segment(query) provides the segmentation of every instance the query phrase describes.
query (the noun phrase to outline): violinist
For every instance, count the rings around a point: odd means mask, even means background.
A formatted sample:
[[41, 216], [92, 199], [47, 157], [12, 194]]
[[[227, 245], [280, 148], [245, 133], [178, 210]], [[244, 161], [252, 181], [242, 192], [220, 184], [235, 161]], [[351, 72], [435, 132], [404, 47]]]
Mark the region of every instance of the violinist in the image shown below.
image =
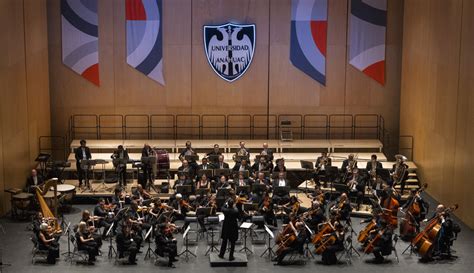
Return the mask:
[[117, 148], [111, 156], [115, 168], [118, 176], [118, 181], [120, 186], [126, 186], [126, 171], [127, 165], [125, 162], [129, 160], [129, 156], [127, 150], [124, 149], [123, 145], [119, 145]]
[[84, 210], [82, 213], [81, 221], [86, 223], [90, 232], [92, 237], [97, 244], [99, 248], [99, 250], [102, 245], [102, 235], [97, 234], [96, 224], [97, 223], [95, 222], [102, 218], [98, 216], [91, 216], [90, 212], [88, 210]]
[[[140, 184], [144, 187], [145, 187], [147, 183], [147, 180], [152, 186], [154, 181], [153, 166], [152, 167], [150, 163], [147, 162], [142, 165], [142, 167], [144, 178], [142, 181], [144, 181]], [[156, 156], [154, 150], [149, 144], [145, 143], [143, 148], [142, 149], [142, 153], [141, 158], [146, 158]]]
[[276, 227], [277, 227], [277, 219], [274, 212], [274, 205], [273, 201], [268, 192], [266, 192], [262, 200], [259, 205], [259, 213], [264, 216], [264, 219], [267, 224], [268, 225], [272, 225]]
[[332, 232], [325, 235], [326, 239], [322, 239], [324, 244], [324, 240], [332, 240], [332, 244], [329, 242], [322, 253], [322, 263], [326, 265], [332, 265], [337, 263], [337, 252], [344, 251], [344, 246], [345, 232], [344, 227], [340, 222], [335, 222], [334, 226], [335, 230]]
[[114, 194], [111, 199], [111, 203], [114, 207], [115, 208], [114, 213], [117, 213], [119, 209], [122, 209], [125, 202], [125, 195], [121, 187], [116, 187], [114, 190]]
[[119, 258], [124, 258], [125, 252], [129, 252], [128, 264], [132, 265], [136, 265], [136, 256], [139, 251], [139, 247], [140, 243], [136, 241], [136, 239], [132, 233], [131, 226], [127, 224], [123, 224], [121, 229], [116, 238], [117, 249]]
[[173, 236], [173, 232], [176, 227], [172, 223], [166, 222], [158, 225], [159, 230], [156, 234], [155, 239], [156, 246], [155, 253], [158, 255], [163, 257], [166, 252], [168, 255], [168, 267], [175, 267], [173, 263], [179, 260], [176, 259], [177, 253], [177, 240]]
[[38, 234], [38, 239], [39, 249], [42, 250], [48, 250], [47, 263], [51, 264], [55, 264], [56, 263], [56, 259], [59, 258], [59, 244], [57, 240], [53, 236], [53, 232], [51, 227], [46, 223], [42, 223], [40, 226], [40, 231]]
[[217, 189], [230, 189], [231, 187], [231, 185], [228, 180], [226, 176], [225, 175], [221, 175], [219, 178], [219, 179], [216, 186]]
[[291, 196], [288, 203], [287, 203], [283, 205], [285, 212], [287, 216], [284, 221], [286, 223], [289, 219], [289, 215], [297, 215], [300, 213], [301, 205], [297, 197], [295, 196]]
[[145, 220], [145, 216], [144, 209], [139, 207], [138, 203], [134, 200], [133, 199], [130, 203], [130, 208], [128, 211], [128, 222], [127, 224], [131, 225], [131, 229], [138, 237], [142, 238], [142, 230], [148, 230], [150, 226], [149, 224], [144, 221]]
[[[283, 260], [287, 254], [288, 254], [293, 251], [297, 251], [300, 255], [304, 253], [304, 244], [306, 241], [308, 237], [307, 231], [303, 222], [299, 221], [295, 222], [293, 231], [295, 236], [293, 241], [287, 245], [283, 246], [282, 245], [283, 249], [279, 251], [277, 256], [275, 265], [283, 265]], [[289, 222], [289, 225], [293, 225], [293, 223]]]
[[112, 218], [108, 217], [110, 212], [111, 213], [113, 214], [112, 210], [113, 210], [111, 206], [107, 206], [105, 202], [104, 198], [100, 198], [97, 205], [95, 206], [94, 211], [94, 215], [99, 217], [96, 222], [96, 228], [100, 228], [103, 227], [103, 232], [102, 237], [105, 238], [108, 230], [113, 222], [113, 216]]
[[138, 184], [136, 189], [133, 192], [133, 196], [136, 201], [141, 205], [148, 205], [151, 201], [151, 194], [147, 191], [144, 188], [141, 184]]
[[179, 193], [175, 195], [175, 198], [171, 201], [170, 206], [175, 210], [175, 214], [174, 215], [176, 220], [184, 220], [187, 212], [192, 208], [190, 204], [183, 198], [182, 194]]
[[246, 210], [245, 212], [245, 204], [251, 204], [252, 202], [253, 201], [249, 200], [247, 194], [246, 194], [243, 192], [241, 192], [235, 200], [235, 206], [239, 212], [239, 219], [243, 222], [244, 222], [252, 217], [250, 215]]
[[365, 249], [365, 253], [370, 253], [370, 249], [373, 248], [371, 252], [374, 254], [374, 258], [373, 262], [379, 264], [384, 262], [384, 256], [390, 255], [392, 251], [392, 229], [385, 220], [381, 220], [378, 227], [373, 231], [369, 240], [368, 245]]
[[343, 220], [349, 223], [351, 221], [350, 218], [350, 214], [352, 210], [350, 203], [350, 201], [346, 193], [342, 193], [341, 195], [331, 209], [331, 211], [335, 213], [335, 214], [339, 220]]
[[87, 252], [88, 254], [88, 263], [89, 265], [93, 265], [96, 260], [96, 257], [99, 253], [99, 249], [97, 244], [91, 234], [85, 222], [81, 221], [78, 226], [78, 230], [76, 233], [76, 238], [78, 250], [82, 250]]

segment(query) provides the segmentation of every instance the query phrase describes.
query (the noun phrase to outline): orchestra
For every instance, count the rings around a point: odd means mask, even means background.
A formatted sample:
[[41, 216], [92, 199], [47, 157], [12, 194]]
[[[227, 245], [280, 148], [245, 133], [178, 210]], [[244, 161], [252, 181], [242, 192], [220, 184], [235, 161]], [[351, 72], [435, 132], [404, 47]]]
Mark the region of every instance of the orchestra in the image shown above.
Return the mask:
[[[338, 253], [348, 250], [347, 240], [352, 240], [348, 232], [353, 232], [351, 217], [353, 209], [359, 211], [362, 203], [369, 199], [372, 203], [371, 218], [360, 223], [365, 224], [358, 233], [357, 239], [365, 254], [373, 254], [375, 263], [382, 263], [385, 257], [392, 252], [393, 240], [399, 226], [399, 236], [413, 245], [414, 250], [424, 260], [451, 255], [451, 247], [460, 228], [449, 215], [454, 208], [438, 206], [434, 215], [429, 220], [425, 220], [429, 207], [422, 194], [427, 185], [412, 190], [402, 203], [402, 196], [394, 187], [406, 181], [407, 167], [404, 156], [397, 156], [397, 161], [390, 174], [391, 181], [384, 181], [377, 171], [383, 167], [374, 153], [363, 172], [357, 167], [358, 156], [351, 154], [344, 160], [339, 178], [347, 187], [346, 191], [332, 193], [317, 184], [309, 192], [297, 193], [291, 188], [291, 180], [287, 176], [284, 158], [276, 159], [276, 167], [272, 166], [273, 152], [264, 142], [262, 151], [255, 156], [253, 166], [248, 165], [251, 159], [244, 142], [240, 142], [240, 148], [234, 155], [235, 166], [225, 175], [218, 175], [216, 171], [229, 169], [217, 143], [198, 166], [195, 161], [197, 154], [188, 141], [184, 150], [180, 152], [181, 166], [177, 172], [178, 178], [170, 187], [173, 191], [164, 199], [158, 198], [155, 192], [147, 190], [144, 184], [137, 184], [129, 190], [122, 171], [127, 167], [115, 159], [129, 159], [128, 153], [121, 144], [112, 156], [115, 168], [120, 168], [118, 183], [110, 199], [99, 198], [92, 215], [87, 209], [82, 211], [80, 220], [74, 229], [78, 249], [88, 253], [88, 263], [93, 265], [105, 239], [115, 238], [119, 258], [126, 258], [128, 264], [136, 264], [147, 231], [152, 230], [152, 235], [145, 240], [155, 240], [154, 254], [168, 258], [168, 267], [176, 267], [178, 242], [174, 236], [177, 232], [184, 232], [190, 223], [186, 218], [195, 217], [199, 228], [197, 232], [203, 233], [210, 232], [206, 226], [206, 219], [211, 216], [224, 215], [221, 237], [222, 241], [219, 257], [223, 259], [229, 243], [230, 247], [229, 260], [234, 260], [235, 242], [239, 236], [238, 222], [252, 221], [252, 216], [261, 216], [266, 225], [278, 229], [278, 220], [282, 218], [283, 224], [276, 234], [276, 265], [282, 265], [290, 252], [303, 253], [304, 243], [310, 243], [325, 265], [338, 263]], [[58, 257], [59, 247], [58, 241], [59, 235], [54, 229], [58, 219], [45, 217], [39, 211], [33, 219], [32, 228], [42, 249], [48, 250], [48, 262], [54, 263]], [[334, 164], [326, 151], [317, 158], [315, 174], [319, 177], [324, 177], [326, 169]], [[90, 152], [83, 141], [75, 153], [78, 158], [91, 159]], [[28, 181], [28, 187], [41, 185], [42, 181], [34, 171]], [[154, 181], [153, 166], [142, 167], [148, 182]], [[145, 143], [142, 153], [142, 158], [156, 155], [154, 149]], [[306, 208], [303, 202], [302, 197], [310, 201]]]

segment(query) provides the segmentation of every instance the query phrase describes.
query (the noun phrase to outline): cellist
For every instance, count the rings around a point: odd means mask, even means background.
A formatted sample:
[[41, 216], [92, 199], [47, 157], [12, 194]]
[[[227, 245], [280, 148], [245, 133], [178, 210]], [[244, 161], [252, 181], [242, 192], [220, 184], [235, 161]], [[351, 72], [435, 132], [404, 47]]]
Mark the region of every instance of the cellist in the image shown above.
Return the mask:
[[[420, 225], [421, 221], [425, 219], [429, 206], [429, 204], [424, 201], [418, 190], [414, 189], [410, 190], [410, 195], [404, 205], [400, 207], [400, 211], [406, 211], [405, 219], [406, 219], [413, 223], [416, 233], [420, 233]], [[414, 236], [415, 234], [409, 234], [410, 236]]]
[[326, 265], [332, 265], [337, 263], [337, 258], [336, 253], [340, 251], [344, 250], [344, 244], [345, 232], [344, 227], [341, 223], [337, 222], [334, 224], [335, 230], [331, 233], [326, 236], [333, 236], [334, 238], [334, 242], [330, 245], [326, 247], [322, 254], [322, 263]]
[[373, 262], [379, 264], [384, 262], [384, 257], [382, 256], [390, 255], [392, 250], [392, 237], [393, 233], [392, 229], [388, 223], [383, 219], [379, 223], [379, 227], [372, 232], [372, 237], [363, 251], [368, 254], [373, 253], [375, 258], [374, 258]]
[[453, 242], [457, 237], [457, 233], [459, 233], [460, 229], [459, 225], [455, 224], [452, 219], [450, 215], [450, 211], [442, 204], [437, 206], [435, 214], [431, 218], [428, 222], [435, 218], [438, 218], [438, 222], [441, 226], [437, 238], [433, 241], [434, 245], [432, 254], [430, 258], [436, 257], [443, 258], [451, 258], [451, 246]]
[[[293, 251], [298, 251], [298, 253], [303, 254], [304, 252], [304, 244], [307, 238], [307, 231], [303, 222], [298, 220], [297, 220], [293, 231], [295, 234], [295, 239], [291, 241], [292, 242], [287, 245], [283, 246], [280, 246], [284, 248], [280, 251], [278, 251], [278, 254], [276, 258], [275, 257], [276, 263], [273, 265], [282, 265], [284, 257], [289, 253]], [[290, 221], [289, 225], [293, 225]]]

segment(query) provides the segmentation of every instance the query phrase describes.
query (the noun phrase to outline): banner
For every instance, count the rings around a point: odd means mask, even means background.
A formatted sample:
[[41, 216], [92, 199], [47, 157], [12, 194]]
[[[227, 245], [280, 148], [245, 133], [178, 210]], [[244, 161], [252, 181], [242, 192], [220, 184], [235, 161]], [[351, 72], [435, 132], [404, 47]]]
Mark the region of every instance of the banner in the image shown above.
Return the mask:
[[127, 63], [142, 73], [161, 84], [164, 85], [163, 68], [162, 23], [162, 0], [126, 0], [126, 31], [127, 53]]
[[349, 51], [349, 63], [381, 84], [385, 85], [385, 51], [386, 37], [387, 15], [387, 0], [351, 0], [350, 26], [349, 31], [350, 50]]
[[98, 27], [97, 0], [61, 0], [62, 41], [62, 59], [64, 64], [83, 77], [98, 86], [100, 85], [99, 76], [98, 32]]
[[328, 0], [292, 0], [291, 42], [290, 49], [290, 59], [293, 65], [321, 84], [325, 85], [326, 81], [326, 59], [327, 37], [327, 12]]

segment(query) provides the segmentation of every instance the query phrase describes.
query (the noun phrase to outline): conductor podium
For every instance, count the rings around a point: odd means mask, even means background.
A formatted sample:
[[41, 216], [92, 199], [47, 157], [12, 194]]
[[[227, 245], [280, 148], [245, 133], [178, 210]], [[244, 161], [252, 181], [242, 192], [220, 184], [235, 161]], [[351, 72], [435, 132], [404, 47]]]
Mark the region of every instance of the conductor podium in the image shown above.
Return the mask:
[[248, 261], [247, 257], [245, 253], [241, 253], [235, 252], [234, 254], [234, 258], [236, 258], [232, 261], [229, 261], [227, 254], [225, 255], [225, 259], [221, 259], [218, 255], [218, 253], [211, 252], [210, 255], [210, 263], [211, 267], [246, 267], [248, 262]]

